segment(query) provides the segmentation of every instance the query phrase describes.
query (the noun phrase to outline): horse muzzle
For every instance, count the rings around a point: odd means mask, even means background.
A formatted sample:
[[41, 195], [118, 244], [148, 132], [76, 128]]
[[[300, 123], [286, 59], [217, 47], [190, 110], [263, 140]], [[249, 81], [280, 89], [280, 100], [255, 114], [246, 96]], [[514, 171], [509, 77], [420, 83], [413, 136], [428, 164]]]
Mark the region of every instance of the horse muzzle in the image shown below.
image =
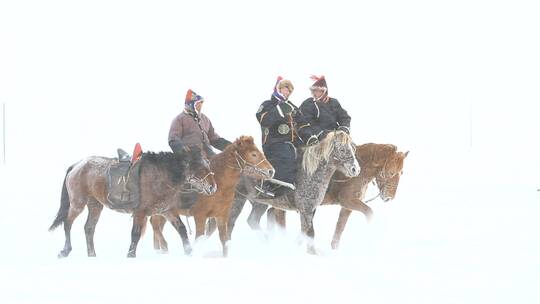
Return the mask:
[[349, 167], [347, 167], [346, 173], [347, 177], [355, 177], [359, 175], [361, 170], [361, 169], [357, 161], [355, 160], [353, 164]]

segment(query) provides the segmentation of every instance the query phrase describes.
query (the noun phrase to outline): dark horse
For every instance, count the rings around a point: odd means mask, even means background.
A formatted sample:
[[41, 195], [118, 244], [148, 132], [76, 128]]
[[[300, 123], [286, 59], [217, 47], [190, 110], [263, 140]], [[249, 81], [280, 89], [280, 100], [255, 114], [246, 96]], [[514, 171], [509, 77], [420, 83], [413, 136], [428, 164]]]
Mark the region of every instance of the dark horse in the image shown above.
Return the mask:
[[[190, 254], [191, 248], [185, 227], [178, 214], [177, 205], [186, 183], [198, 191], [208, 195], [214, 193], [217, 187], [212, 172], [198, 150], [192, 150], [188, 152], [174, 154], [169, 152], [153, 153], [143, 153], [139, 161], [140, 169], [140, 201], [136, 209], [121, 211], [133, 214], [133, 225], [131, 233], [131, 243], [127, 257], [135, 257], [137, 244], [147, 221], [148, 216], [159, 214], [167, 218], [175, 228], [181, 237], [185, 253]], [[63, 250], [59, 253], [59, 257], [67, 257], [72, 250], [70, 236], [71, 227], [75, 218], [88, 206], [88, 218], [84, 227], [86, 238], [88, 256], [95, 256], [93, 237], [96, 225], [104, 205], [109, 206], [108, 198], [107, 173], [108, 169], [118, 159], [96, 156], [92, 156], [80, 161], [68, 168], [63, 184], [60, 208], [54, 221], [49, 230], [52, 230], [63, 224], [66, 238]]]
[[[394, 199], [403, 169], [404, 161], [409, 152], [398, 152], [396, 145], [367, 143], [356, 147], [356, 157], [361, 167], [361, 172], [359, 176], [349, 178], [339, 171], [334, 174], [325, 195], [322, 205], [341, 205], [341, 209], [331, 245], [334, 250], [338, 248], [340, 239], [352, 210], [362, 212], [369, 221], [372, 215], [372, 209], [363, 201], [369, 184], [374, 180], [380, 193], [374, 198], [379, 197], [385, 202]], [[271, 227], [276, 224], [285, 229], [285, 212], [274, 208], [268, 209], [267, 205], [258, 203], [250, 200], [253, 207], [247, 221], [251, 228], [256, 230], [260, 229], [260, 219], [267, 209], [267, 222]], [[244, 205], [246, 198], [237, 194], [231, 213], [229, 226], [233, 226]], [[209, 226], [209, 234], [215, 230], [215, 223]], [[238, 191], [244, 191], [240, 186]]]
[[[254, 202], [272, 206], [284, 210], [292, 210], [300, 212], [301, 225], [301, 229], [308, 239], [308, 253], [315, 253], [314, 238], [313, 217], [316, 209], [322, 202], [327, 188], [331, 178], [335, 171], [339, 170], [349, 177], [357, 176], [360, 172], [360, 167], [355, 157], [354, 146], [349, 135], [341, 131], [329, 133], [319, 144], [301, 149], [301, 154], [296, 182], [296, 190], [288, 195], [283, 196], [273, 199], [260, 199], [255, 189], [253, 180], [248, 178], [242, 178], [242, 185], [240, 186], [245, 192], [240, 195], [236, 195], [236, 197], [243, 196], [243, 201], [247, 198]], [[232, 229], [231, 225], [227, 230], [228, 236], [229, 240]]]
[[[205, 226], [208, 218], [216, 219], [222, 246], [223, 257], [228, 255], [228, 246], [227, 242], [231, 239], [228, 230], [229, 213], [234, 197], [237, 185], [242, 175], [262, 179], [271, 178], [274, 173], [274, 169], [261, 151], [255, 146], [252, 136], [242, 136], [233, 143], [227, 146], [224, 151], [212, 157], [210, 163], [210, 167], [215, 174], [215, 178], [218, 188], [214, 194], [210, 195], [199, 195], [195, 204], [186, 209], [180, 208], [179, 211], [184, 215], [193, 216], [196, 224], [196, 238], [204, 235]], [[164, 222], [163, 218], [159, 216], [152, 216], [150, 221], [154, 230], [154, 245], [155, 249], [167, 250], [167, 244], [161, 232], [163, 228]]]

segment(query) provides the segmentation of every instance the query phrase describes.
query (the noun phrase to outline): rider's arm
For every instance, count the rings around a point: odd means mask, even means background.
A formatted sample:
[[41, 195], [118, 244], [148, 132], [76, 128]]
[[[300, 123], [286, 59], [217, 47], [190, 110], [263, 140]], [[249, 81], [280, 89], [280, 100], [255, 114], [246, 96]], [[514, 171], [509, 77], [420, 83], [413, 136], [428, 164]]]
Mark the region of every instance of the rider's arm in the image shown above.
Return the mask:
[[342, 108], [339, 102], [335, 99], [334, 99], [336, 104], [337, 104], [336, 108], [337, 114], [337, 122], [339, 125], [338, 129], [342, 129], [342, 130], [347, 132], [348, 134], [350, 131], [350, 124], [351, 118], [348, 114], [346, 110]]
[[311, 140], [309, 138], [303, 141], [309, 145], [308, 140], [312, 141], [314, 136], [318, 141], [321, 134], [323, 130], [318, 126], [317, 122], [319, 115], [319, 110], [317, 106], [314, 102], [307, 98], [300, 106], [300, 110], [306, 122], [310, 124], [310, 129], [309, 129]]
[[261, 106], [258, 111], [256, 115], [257, 119], [262, 127], [270, 127], [274, 125], [283, 123], [287, 123], [287, 119], [282, 111], [278, 106], [270, 104], [265, 102]]
[[178, 116], [172, 121], [171, 125], [168, 138], [168, 142], [173, 152], [180, 152], [184, 146], [182, 140], [183, 132], [182, 121], [180, 116]]

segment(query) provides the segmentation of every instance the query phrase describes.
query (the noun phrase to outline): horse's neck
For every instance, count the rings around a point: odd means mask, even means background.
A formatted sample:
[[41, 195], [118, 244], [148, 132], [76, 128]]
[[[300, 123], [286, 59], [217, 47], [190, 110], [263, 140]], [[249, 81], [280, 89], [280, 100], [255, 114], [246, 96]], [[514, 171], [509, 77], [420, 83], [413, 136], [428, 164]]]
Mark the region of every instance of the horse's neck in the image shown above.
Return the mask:
[[362, 200], [366, 192], [370, 182], [375, 178], [375, 176], [371, 174], [364, 174], [366, 173], [361, 171], [361, 173], [359, 177], [360, 193], [359, 198]]
[[[313, 198], [320, 197], [321, 202], [332, 177], [336, 170], [336, 166], [331, 166], [328, 161], [321, 161], [319, 165], [315, 171], [311, 176], [307, 176], [306, 172], [302, 170], [301, 180], [298, 181], [299, 185], [303, 185], [308, 191], [308, 195]], [[320, 202], [315, 202], [319, 204]]]
[[218, 183], [219, 187], [217, 188], [225, 188], [227, 189], [235, 187], [238, 183], [240, 179], [241, 175], [241, 170], [236, 163], [234, 164], [230, 161], [235, 157], [230, 154], [235, 152], [223, 152], [213, 157], [211, 164], [211, 168], [214, 173], [214, 177]]

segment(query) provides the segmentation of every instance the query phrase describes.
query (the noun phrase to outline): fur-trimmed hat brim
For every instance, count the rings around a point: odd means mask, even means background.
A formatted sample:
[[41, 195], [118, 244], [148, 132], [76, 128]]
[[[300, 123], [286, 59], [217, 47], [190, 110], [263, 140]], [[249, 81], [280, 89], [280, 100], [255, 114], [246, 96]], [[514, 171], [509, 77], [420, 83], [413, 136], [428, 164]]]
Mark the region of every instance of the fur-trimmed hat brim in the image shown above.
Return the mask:
[[294, 87], [291, 81], [289, 80], [284, 79], [279, 82], [277, 87], [278, 89], [278, 90], [285, 87], [288, 88], [291, 93], [294, 91]]

